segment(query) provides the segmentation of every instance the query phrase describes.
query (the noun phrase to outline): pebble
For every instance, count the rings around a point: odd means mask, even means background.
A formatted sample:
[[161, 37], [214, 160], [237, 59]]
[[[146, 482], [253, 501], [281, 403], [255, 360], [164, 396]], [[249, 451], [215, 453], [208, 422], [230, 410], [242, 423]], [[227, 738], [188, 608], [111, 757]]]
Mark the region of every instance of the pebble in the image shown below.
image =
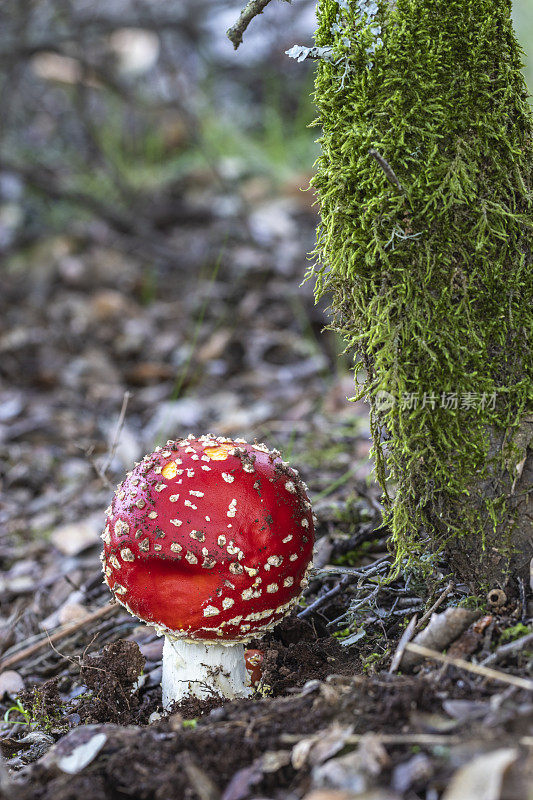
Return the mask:
[[6, 696], [15, 697], [18, 693], [24, 689], [24, 681], [18, 672], [11, 670], [6, 670], [0, 674], [0, 699], [2, 699]]
[[88, 613], [87, 609], [81, 603], [67, 603], [61, 608], [58, 616], [59, 622], [62, 625], [73, 623], [83, 619]]
[[103, 515], [94, 515], [86, 519], [60, 526], [52, 533], [50, 539], [53, 545], [64, 555], [73, 556], [98, 543], [100, 534], [103, 527]]

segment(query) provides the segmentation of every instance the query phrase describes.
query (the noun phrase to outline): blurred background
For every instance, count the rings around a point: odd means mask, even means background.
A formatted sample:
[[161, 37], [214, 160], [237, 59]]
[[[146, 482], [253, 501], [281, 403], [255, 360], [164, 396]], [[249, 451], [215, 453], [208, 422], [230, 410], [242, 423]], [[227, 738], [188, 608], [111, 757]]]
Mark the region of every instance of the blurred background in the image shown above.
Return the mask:
[[[322, 525], [350, 526], [377, 507], [369, 477], [369, 431], [365, 404], [345, 402], [354, 392], [350, 364], [334, 334], [323, 329], [327, 322], [326, 308], [314, 306], [311, 282], [301, 284], [313, 246], [317, 214], [307, 187], [317, 151], [312, 102], [312, 64], [288, 59], [283, 52], [295, 44], [311, 44], [315, 0], [271, 4], [251, 25], [236, 54], [224, 33], [239, 15], [240, 3], [226, 0], [6, 0], [0, 6], [1, 119], [0, 144], [0, 449], [3, 497], [0, 507], [0, 556], [7, 559], [1, 594], [35, 592], [35, 571], [41, 576], [36, 598], [40, 617], [59, 606], [69, 587], [55, 581], [56, 597], [49, 593], [58, 549], [67, 561], [95, 544], [112, 488], [134, 461], [159, 442], [194, 431], [257, 438], [279, 448], [300, 467], [310, 486]], [[516, 27], [525, 52], [527, 79], [533, 87], [533, 9], [530, 0], [515, 0]], [[40, 564], [23, 549], [31, 541], [52, 540], [57, 551], [43, 551]]]

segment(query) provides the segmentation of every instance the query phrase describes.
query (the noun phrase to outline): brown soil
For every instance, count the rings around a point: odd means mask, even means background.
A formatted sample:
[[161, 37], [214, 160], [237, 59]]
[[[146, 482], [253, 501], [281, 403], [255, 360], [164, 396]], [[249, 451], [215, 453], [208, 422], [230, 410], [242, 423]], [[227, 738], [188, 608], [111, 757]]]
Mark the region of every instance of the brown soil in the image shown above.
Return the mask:
[[[20, 786], [20, 800], [76, 800], [87, 797], [104, 799], [134, 797], [140, 800], [160, 800], [173, 798], [222, 797], [226, 800], [243, 800], [254, 797], [285, 797], [297, 789], [300, 797], [309, 770], [294, 769], [290, 760], [291, 750], [298, 739], [328, 728], [333, 721], [339, 727], [349, 725], [357, 734], [371, 729], [374, 733], [423, 732], [430, 728], [429, 713], [441, 708], [442, 697], [471, 697], [469, 687], [459, 688], [449, 679], [440, 685], [432, 679], [383, 676], [371, 678], [331, 678], [292, 696], [274, 699], [247, 700], [228, 703], [199, 719], [195, 727], [183, 727], [174, 715], [148, 727], [106, 724], [77, 729], [62, 740], [61, 747], [68, 752], [76, 748], [76, 733], [106, 734], [105, 744], [92, 763], [77, 775], [62, 774], [57, 768], [57, 755], [54, 748], [26, 773], [26, 785]], [[504, 738], [498, 728], [481, 730], [479, 723], [463, 726], [463, 736], [483, 737], [485, 744], [502, 745], [527, 727], [527, 719], [517, 719]], [[394, 766], [404, 755], [405, 748], [390, 748], [388, 760], [381, 770], [381, 779], [387, 780]], [[436, 763], [445, 769], [446, 759], [436, 753]]]
[[142, 655], [137, 644], [129, 641], [119, 640], [104, 647], [101, 653], [86, 657], [82, 663], [80, 679], [92, 692], [91, 698], [83, 703], [78, 711], [84, 723], [109, 722], [127, 724], [138, 718], [140, 705], [138, 693], [133, 688], [145, 665], [145, 659]]
[[354, 650], [343, 649], [336, 639], [328, 636], [317, 638], [310, 624], [295, 617], [289, 617], [264, 639], [257, 642], [256, 646], [264, 650], [262, 685], [273, 696], [279, 696], [292, 687], [300, 687], [310, 680], [325, 680], [329, 674], [352, 675], [360, 670], [360, 665]]
[[[510, 746], [527, 733], [532, 716], [526, 693], [515, 693], [513, 714], [492, 715], [492, 724], [480, 720], [479, 708], [489, 719], [494, 685], [474, 684], [470, 677], [451, 669], [412, 676], [381, 675], [357, 676], [357, 662], [350, 649], [343, 649], [334, 638], [317, 638], [310, 624], [292, 617], [258, 643], [264, 652], [263, 696], [228, 703], [217, 698], [201, 701], [189, 698], [153, 725], [145, 726], [149, 713], [160, 708], [160, 689], [134, 689], [145, 660], [134, 642], [119, 640], [83, 660], [79, 678], [93, 694], [80, 700], [76, 710], [80, 725], [72, 724], [72, 707], [62, 703], [57, 680], [48, 681], [23, 698], [27, 707], [38, 710], [40, 721], [53, 719], [52, 734], [59, 740], [41, 759], [19, 771], [16, 787], [16, 800], [60, 800], [138, 798], [142, 800], [205, 800], [249, 800], [256, 798], [303, 797], [312, 773], [314, 755], [302, 765], [291, 761], [291, 752], [299, 740], [319, 732], [318, 742], [349, 725], [352, 734], [422, 734], [453, 730], [466, 742], [481, 741], [483, 748]], [[67, 774], [58, 767], [59, 759], [104, 733], [104, 745], [78, 774]], [[437, 786], [450, 776], [450, 758], [446, 748], [427, 747], [420, 752], [431, 752], [431, 774], [419, 775], [420, 788], [431, 786], [431, 775], [438, 774]], [[390, 746], [381, 758], [379, 776], [382, 785], [395, 777], [395, 767], [405, 762], [406, 746]], [[457, 722], [444, 715], [443, 702], [452, 699], [470, 703], [475, 699], [477, 712]], [[529, 768], [520, 760], [514, 774], [521, 781]], [[417, 788], [417, 770], [406, 779], [411, 788]], [[346, 752], [341, 739], [333, 751]], [[506, 800], [520, 800], [511, 795]]]

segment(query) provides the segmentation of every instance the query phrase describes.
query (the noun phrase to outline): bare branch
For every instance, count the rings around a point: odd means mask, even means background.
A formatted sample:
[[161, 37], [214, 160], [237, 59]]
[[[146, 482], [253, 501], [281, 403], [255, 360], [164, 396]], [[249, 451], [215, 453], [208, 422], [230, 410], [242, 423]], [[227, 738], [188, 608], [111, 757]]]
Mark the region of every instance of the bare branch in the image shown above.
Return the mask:
[[417, 621], [417, 616], [415, 612], [407, 627], [404, 631], [399, 641], [389, 668], [389, 674], [396, 672], [399, 667], [402, 660], [405, 649], [407, 645], [414, 633]]
[[45, 648], [47, 644], [52, 644], [81, 629], [91, 623], [110, 613], [114, 613], [119, 610], [118, 604], [107, 604], [77, 621], [68, 625], [62, 627], [52, 634], [45, 632], [39, 640], [33, 644], [22, 649], [0, 660], [0, 666], [2, 670], [21, 662], [31, 655]]
[[[228, 37], [233, 44], [236, 50], [242, 42], [244, 33], [253, 18], [261, 14], [271, 0], [250, 0], [243, 9], [236, 23], [226, 31]], [[291, 0], [285, 0], [285, 2], [291, 2]]]
[[417, 630], [421, 629], [432, 615], [442, 603], [454, 588], [453, 582], [449, 582], [447, 586], [439, 596], [435, 602], [425, 613], [421, 618], [416, 627]]
[[481, 663], [482, 666], [487, 666], [501, 660], [510, 654], [518, 652], [523, 649], [528, 647], [533, 644], [533, 633], [529, 633], [522, 637], [507, 644], [505, 644], [499, 647], [491, 654], [484, 659]]

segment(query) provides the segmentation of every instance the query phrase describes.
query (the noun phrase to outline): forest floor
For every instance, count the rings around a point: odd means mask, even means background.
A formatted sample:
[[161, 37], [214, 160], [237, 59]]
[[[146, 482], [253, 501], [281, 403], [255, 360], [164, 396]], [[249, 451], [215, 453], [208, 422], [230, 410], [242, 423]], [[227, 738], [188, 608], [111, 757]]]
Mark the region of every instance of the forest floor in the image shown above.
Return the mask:
[[[533, 782], [533, 704], [528, 672], [532, 664], [531, 605], [523, 595], [512, 601], [496, 592], [479, 612], [470, 611], [467, 586], [452, 585], [443, 563], [429, 592], [411, 578], [384, 583], [390, 559], [378, 488], [371, 481], [370, 436], [365, 403], [346, 401], [355, 392], [352, 377], [322, 308], [314, 306], [311, 281], [300, 287], [317, 220], [308, 196], [289, 183], [274, 195], [266, 179], [237, 181], [232, 199], [195, 174], [182, 187], [183, 222], [167, 232], [166, 246], [177, 255], [173, 268], [159, 266], [139, 251], [124, 252], [104, 224], [85, 235], [54, 236], [9, 261], [0, 302], [0, 440], [4, 493], [1, 505], [0, 563], [0, 797], [12, 800], [117, 800], [121, 798], [208, 800], [528, 800]], [[111, 602], [98, 562], [104, 510], [124, 472], [158, 441], [207, 432], [261, 440], [280, 449], [306, 480], [318, 519], [315, 571], [298, 610], [258, 645], [264, 650], [264, 674], [256, 696], [248, 700], [188, 702], [161, 716], [161, 638]], [[426, 626], [430, 657], [397, 649]], [[472, 671], [486, 659], [493, 675]], [[440, 599], [437, 617], [423, 616]]]

